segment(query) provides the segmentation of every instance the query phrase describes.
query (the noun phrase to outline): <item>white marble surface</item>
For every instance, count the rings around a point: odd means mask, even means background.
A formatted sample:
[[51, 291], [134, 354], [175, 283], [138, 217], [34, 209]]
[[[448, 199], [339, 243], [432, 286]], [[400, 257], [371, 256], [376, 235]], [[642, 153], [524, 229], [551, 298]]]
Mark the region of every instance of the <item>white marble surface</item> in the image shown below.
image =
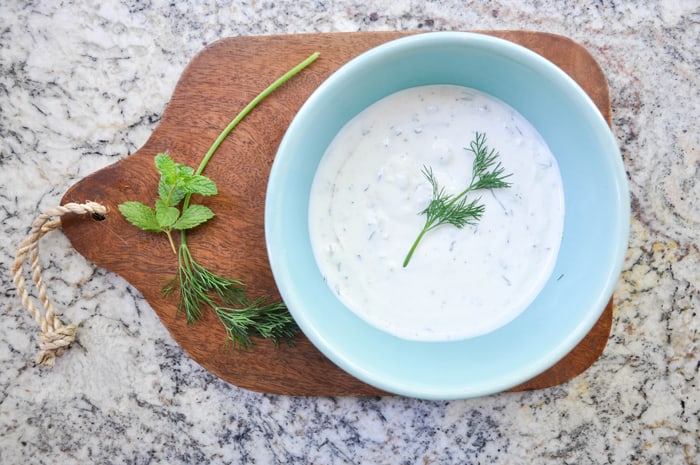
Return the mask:
[[[399, 0], [362, 1], [256, 0], [219, 2], [6, 0], [0, 6], [0, 268], [3, 311], [0, 315], [0, 464], [87, 463], [143, 464], [220, 463], [429, 464], [433, 463], [642, 464], [697, 464], [700, 453], [700, 383], [699, 312], [700, 255], [697, 236], [700, 228], [700, 6], [698, 0], [427, 1]], [[617, 287], [615, 317], [608, 345], [598, 362], [575, 380], [551, 389], [461, 401], [431, 402], [400, 398], [298, 398], [252, 393], [222, 382], [198, 366], [182, 352], [141, 296], [120, 278], [85, 261], [58, 231], [43, 239], [41, 257], [54, 301], [66, 320], [81, 323], [79, 343], [51, 369], [35, 366], [36, 326], [20, 306], [9, 273], [15, 250], [38, 211], [58, 203], [66, 190], [83, 177], [138, 150], [156, 126], [182, 69], [203, 46], [226, 36], [306, 32], [310, 31], [528, 29], [564, 34], [585, 45], [605, 70], [611, 88], [614, 128], [628, 172], [633, 203], [632, 235], [624, 272]]]

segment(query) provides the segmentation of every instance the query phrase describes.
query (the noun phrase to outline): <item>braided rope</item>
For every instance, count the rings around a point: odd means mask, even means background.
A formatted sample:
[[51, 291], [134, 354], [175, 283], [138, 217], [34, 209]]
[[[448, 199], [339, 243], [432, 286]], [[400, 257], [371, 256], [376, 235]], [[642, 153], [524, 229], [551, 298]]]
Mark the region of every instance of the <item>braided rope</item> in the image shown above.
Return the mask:
[[[20, 245], [12, 268], [13, 282], [18, 291], [21, 302], [24, 307], [40, 327], [40, 351], [37, 357], [37, 363], [48, 366], [53, 366], [57, 357], [61, 356], [64, 352], [75, 340], [76, 326], [71, 324], [66, 325], [56, 316], [54, 307], [47, 295], [47, 289], [42, 277], [42, 269], [39, 259], [39, 251], [38, 242], [47, 233], [60, 227], [61, 223], [60, 219], [52, 219], [69, 213], [105, 216], [108, 212], [106, 207], [98, 203], [92, 202], [87, 202], [83, 204], [69, 203], [62, 206], [47, 208], [33, 223], [29, 234]], [[29, 295], [23, 275], [23, 264], [28, 260], [30, 265], [32, 278], [38, 293], [38, 300], [42, 303], [43, 311], [39, 310], [34, 304]]]

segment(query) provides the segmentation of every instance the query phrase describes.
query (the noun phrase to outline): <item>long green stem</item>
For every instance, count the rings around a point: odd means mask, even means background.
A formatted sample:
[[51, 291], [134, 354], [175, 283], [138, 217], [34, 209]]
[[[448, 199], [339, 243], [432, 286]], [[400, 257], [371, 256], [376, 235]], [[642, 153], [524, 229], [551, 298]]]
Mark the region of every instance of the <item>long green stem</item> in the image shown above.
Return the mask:
[[[261, 92], [243, 108], [240, 112], [219, 135], [203, 158], [195, 172], [197, 174], [201, 174], [220, 145], [229, 134], [240, 122], [247, 115], [263, 100], [270, 94], [295, 75], [304, 69], [318, 58], [320, 52], [315, 52], [283, 75]], [[188, 206], [191, 195], [188, 194], [185, 198], [183, 204], [184, 209]]]
[[[205, 155], [194, 174], [202, 174], [207, 165], [223, 141], [229, 134], [240, 122], [247, 115], [264, 99], [292, 77], [297, 74], [317, 59], [320, 52], [315, 52], [283, 75], [261, 92], [243, 108], [221, 133], [214, 142]], [[191, 194], [187, 194], [183, 201], [183, 211], [187, 208], [190, 202]], [[181, 230], [181, 243], [186, 243], [186, 230]]]
[[318, 58], [320, 52], [315, 52], [294, 67], [275, 81], [254, 98], [229, 124], [222, 132], [213, 144], [201, 162], [195, 174], [201, 174], [211, 158], [222, 142], [244, 117], [264, 99], [275, 90]]

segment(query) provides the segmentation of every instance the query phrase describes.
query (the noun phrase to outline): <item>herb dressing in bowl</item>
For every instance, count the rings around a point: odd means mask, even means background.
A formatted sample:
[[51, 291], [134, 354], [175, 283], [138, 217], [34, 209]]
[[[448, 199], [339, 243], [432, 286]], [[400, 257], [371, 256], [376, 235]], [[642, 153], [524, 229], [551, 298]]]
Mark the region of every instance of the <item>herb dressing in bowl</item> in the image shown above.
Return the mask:
[[[473, 337], [493, 331], [515, 318], [533, 301], [552, 273], [561, 241], [564, 219], [564, 194], [557, 161], [539, 134], [521, 114], [500, 100], [474, 89], [453, 85], [425, 85], [399, 91], [376, 102], [347, 123], [331, 143], [320, 162], [311, 189], [309, 209], [309, 230], [314, 256], [324, 280], [346, 307], [373, 326], [408, 340], [443, 341]], [[474, 154], [468, 150], [476, 132], [485, 134], [487, 146], [500, 154], [498, 160], [510, 175], [508, 188], [470, 192], [468, 202], [479, 197], [486, 210], [477, 224], [460, 228], [445, 224], [425, 235], [407, 267], [401, 264], [425, 221], [424, 211], [434, 193], [422, 170], [427, 166], [448, 195], [462, 192], [471, 178]]]
[[[541, 56], [514, 43], [481, 34], [454, 32], [438, 32], [411, 35], [379, 45], [350, 60], [333, 73], [311, 94], [287, 128], [272, 165], [265, 202], [265, 237], [272, 272], [282, 299], [307, 338], [324, 356], [354, 377], [387, 392], [427, 399], [464, 399], [502, 392], [536, 377], [567, 355], [595, 325], [614, 291], [624, 262], [629, 228], [629, 198], [624, 167], [614, 135], [595, 104], [569, 75]], [[310, 221], [328, 215], [329, 206], [309, 205], [332, 195], [328, 190], [317, 199], [312, 190], [321, 159], [343, 127], [369, 106], [399, 91], [428, 85], [451, 85], [478, 90], [511, 106], [535, 128], [557, 161], [541, 155], [525, 142], [532, 134], [517, 124], [524, 137], [514, 153], [508, 146], [521, 138], [508, 112], [501, 123], [490, 124], [482, 115], [471, 122], [455, 124], [452, 143], [427, 138], [421, 146], [416, 131], [425, 137], [432, 129], [425, 122], [417, 127], [404, 122], [403, 135], [416, 134], [402, 151], [434, 158], [418, 159], [410, 165], [399, 157], [344, 162], [343, 169], [368, 177], [376, 188], [379, 164], [388, 165], [381, 176], [384, 182], [395, 176], [394, 184], [407, 189], [402, 198], [399, 192], [370, 218], [366, 207], [354, 217], [346, 203], [337, 209], [356, 230], [359, 251], [341, 260], [341, 270], [359, 258], [390, 261], [388, 248], [369, 249], [369, 224], [375, 224], [375, 238], [388, 231], [394, 270], [427, 274], [422, 280], [397, 287], [380, 312], [392, 312], [389, 321], [434, 339], [420, 340], [399, 337], [366, 320], [336, 295], [321, 269], [314, 247], [324, 255], [332, 243], [319, 244]], [[475, 235], [486, 234], [498, 253], [503, 251], [507, 219], [518, 228], [511, 233], [511, 241], [523, 239], [523, 226], [512, 217], [493, 218], [503, 210], [499, 202], [518, 193], [526, 203], [553, 202], [560, 210], [533, 207], [533, 213], [559, 222], [563, 211], [563, 231], [550, 224], [553, 248], [540, 269], [526, 255], [516, 251], [505, 254], [510, 268], [527, 267], [534, 277], [531, 292], [546, 278], [546, 283], [525, 310], [507, 324], [473, 338], [466, 335], [487, 318], [500, 324], [489, 307], [469, 317], [465, 323], [432, 325], [439, 318], [442, 287], [421, 307], [409, 308], [405, 294], [430, 288], [424, 280], [453, 281], [450, 292], [470, 286], [480, 293], [478, 282], [488, 278], [488, 286], [504, 286], [501, 269], [487, 271], [476, 264], [467, 271], [439, 270], [436, 265], [452, 256], [472, 259], [485, 243], [476, 244]], [[423, 226], [426, 217], [420, 213], [431, 196], [428, 183], [421, 173], [424, 163], [433, 168], [436, 179], [452, 194], [467, 187], [472, 154], [467, 149], [477, 133], [485, 134], [487, 147], [497, 150], [512, 187], [469, 193], [481, 196], [487, 208], [476, 227], [457, 228], [444, 225], [424, 235], [406, 269], [402, 263]], [[366, 128], [375, 134], [387, 133], [377, 139], [377, 152], [360, 136], [363, 152], [380, 154], [386, 138], [396, 148], [400, 142], [382, 121]], [[540, 190], [544, 166], [561, 177], [564, 207], [559, 189]], [[363, 185], [356, 181], [348, 202], [367, 202]], [[389, 272], [366, 268], [346, 275], [390, 278]], [[527, 299], [511, 290], [506, 298], [493, 288], [489, 295], [507, 302], [520, 298], [521, 308]], [[390, 114], [410, 120], [411, 111], [396, 108]], [[474, 293], [463, 293], [460, 312], [464, 312]], [[450, 254], [451, 241], [442, 243], [441, 235], [459, 235]], [[397, 215], [409, 221], [389, 230]], [[433, 337], [439, 332], [458, 339], [438, 340]], [[436, 110], [433, 99], [422, 108]], [[426, 321], [433, 326], [430, 333], [420, 323]], [[418, 322], [406, 320], [410, 314], [419, 316]], [[333, 236], [351, 237], [341, 230]], [[503, 274], [516, 286], [513, 275]], [[518, 215], [529, 214], [523, 205]], [[420, 184], [420, 195], [411, 188]]]

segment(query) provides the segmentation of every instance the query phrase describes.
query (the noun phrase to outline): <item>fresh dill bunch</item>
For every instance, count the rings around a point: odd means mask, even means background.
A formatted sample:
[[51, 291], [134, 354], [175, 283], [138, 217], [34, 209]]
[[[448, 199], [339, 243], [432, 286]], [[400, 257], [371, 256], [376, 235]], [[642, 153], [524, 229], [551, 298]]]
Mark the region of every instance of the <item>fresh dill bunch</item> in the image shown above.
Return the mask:
[[214, 310], [227, 331], [228, 339], [234, 347], [249, 348], [253, 343], [250, 336], [268, 339], [278, 346], [281, 341], [290, 343], [299, 330], [294, 320], [283, 303], [267, 303], [266, 299], [261, 298], [254, 301], [246, 302], [240, 307], [217, 306]]
[[244, 283], [240, 280], [223, 277], [212, 272], [194, 260], [186, 242], [181, 242], [178, 248], [178, 270], [176, 276], [162, 288], [162, 292], [166, 297], [178, 290], [180, 299], [178, 309], [186, 314], [188, 323], [193, 323], [202, 317], [202, 307], [216, 308], [221, 302], [227, 305], [241, 305], [247, 301]]
[[506, 180], [512, 174], [506, 174], [504, 168], [498, 160], [499, 154], [496, 150], [487, 148], [485, 134], [476, 132], [475, 137], [468, 148], [475, 156], [473, 163], [471, 180], [467, 188], [456, 195], [449, 195], [439, 184], [433, 173], [432, 168], [424, 166], [422, 172], [432, 187], [432, 198], [428, 206], [420, 214], [427, 216], [425, 224], [412, 245], [403, 263], [403, 267], [407, 266], [418, 245], [426, 233], [442, 225], [449, 224], [461, 229], [467, 225], [476, 225], [483, 216], [485, 209], [479, 198], [468, 201], [467, 196], [470, 192], [485, 189], [510, 188], [510, 183]]
[[270, 339], [276, 346], [282, 341], [289, 343], [300, 330], [283, 302], [268, 303], [264, 296], [253, 301], [247, 296], [244, 283], [240, 280], [223, 277], [212, 272], [194, 260], [187, 244], [181, 242], [178, 252], [178, 274], [161, 290], [166, 296], [178, 291], [180, 300], [178, 309], [186, 314], [188, 323], [194, 323], [202, 317], [202, 309], [208, 307], [213, 310], [226, 330], [228, 340], [233, 347], [248, 348], [253, 345], [251, 337]]

